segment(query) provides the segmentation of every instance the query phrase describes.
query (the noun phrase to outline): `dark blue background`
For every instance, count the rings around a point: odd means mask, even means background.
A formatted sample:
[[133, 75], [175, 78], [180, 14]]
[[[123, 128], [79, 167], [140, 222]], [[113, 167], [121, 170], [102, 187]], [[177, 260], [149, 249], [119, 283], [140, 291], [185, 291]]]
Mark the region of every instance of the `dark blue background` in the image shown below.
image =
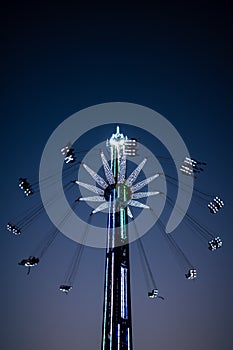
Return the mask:
[[[104, 274], [104, 251], [86, 247], [74, 288], [67, 298], [57, 289], [64, 274], [75, 246], [65, 237], [59, 236], [36, 270], [27, 277], [16, 263], [31, 253], [40, 237], [51, 226], [45, 216], [33, 226], [31, 231], [17, 238], [4, 229], [9, 218], [16, 215], [25, 204], [25, 200], [19, 191], [17, 181], [20, 176], [34, 177], [38, 172], [40, 157], [47, 139], [60, 122], [80, 109], [103, 102], [122, 101], [137, 103], [150, 107], [164, 115], [179, 131], [193, 156], [208, 161], [208, 168], [199, 183], [202, 188], [222, 196], [226, 203], [224, 210], [214, 217], [194, 206], [190, 209], [200, 217], [200, 221], [213, 228], [222, 238], [225, 246], [214, 255], [202, 248], [197, 239], [186, 243], [191, 257], [198, 269], [199, 275], [196, 283], [189, 283], [174, 264], [174, 260], [163, 241], [155, 237], [152, 229], [143, 239], [162, 294], [167, 299], [163, 302], [149, 300], [135, 246], [132, 244], [132, 300], [134, 349], [138, 349], [230, 350], [232, 345], [233, 318], [232, 297], [232, 156], [232, 14], [228, 2], [164, 2], [154, 4], [138, 3], [124, 4], [116, 3], [53, 2], [10, 1], [1, 8], [1, 27], [2, 39], [1, 50], [1, 161], [2, 165], [1, 214], [1, 348], [5, 350], [16, 349], [78, 349], [83, 350], [100, 349]], [[182, 224], [178, 231], [187, 241], [185, 229]]]

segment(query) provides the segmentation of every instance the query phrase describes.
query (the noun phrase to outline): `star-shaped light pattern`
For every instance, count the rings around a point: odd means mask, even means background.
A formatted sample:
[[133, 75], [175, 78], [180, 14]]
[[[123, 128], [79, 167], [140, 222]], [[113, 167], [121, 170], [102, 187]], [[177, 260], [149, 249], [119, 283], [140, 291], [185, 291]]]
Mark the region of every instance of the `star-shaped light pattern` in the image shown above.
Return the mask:
[[106, 181], [88, 166], [84, 163], [81, 164], [99, 186], [99, 187], [76, 180], [75, 183], [97, 194], [96, 196], [81, 197], [77, 200], [88, 202], [103, 202], [92, 211], [92, 214], [108, 209], [112, 191], [116, 190], [118, 202], [122, 208], [127, 207], [127, 215], [133, 219], [133, 215], [129, 207], [135, 207], [143, 209], [151, 209], [148, 205], [142, 203], [137, 199], [145, 198], [157, 195], [162, 193], [158, 191], [142, 192], [136, 192], [161, 175], [158, 173], [135, 184], [134, 184], [140, 173], [147, 161], [147, 158], [143, 159], [141, 163], [137, 166], [127, 179], [125, 178], [126, 168], [126, 157], [123, 153], [118, 159], [119, 165], [119, 172], [116, 181], [113, 173], [103, 152], [101, 152], [101, 158], [106, 178]]

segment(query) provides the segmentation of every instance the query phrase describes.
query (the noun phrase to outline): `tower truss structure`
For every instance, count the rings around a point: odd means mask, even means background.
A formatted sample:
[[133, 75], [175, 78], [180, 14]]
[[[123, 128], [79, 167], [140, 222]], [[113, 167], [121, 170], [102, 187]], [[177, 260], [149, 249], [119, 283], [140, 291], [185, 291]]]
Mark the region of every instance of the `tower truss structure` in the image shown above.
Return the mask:
[[101, 177], [85, 163], [81, 163], [85, 169], [92, 177], [99, 187], [78, 181], [74, 181], [79, 185], [95, 193], [95, 196], [85, 197], [78, 198], [82, 201], [102, 202], [91, 213], [95, 214], [106, 209], [108, 215], [107, 224], [107, 236], [105, 270], [104, 302], [103, 309], [102, 338], [101, 350], [133, 350], [132, 337], [131, 293], [130, 288], [130, 269], [129, 248], [128, 219], [134, 217], [129, 207], [136, 207], [144, 209], [150, 209], [149, 206], [138, 201], [138, 199], [153, 196], [159, 194], [159, 191], [149, 192], [137, 192], [142, 188], [158, 177], [158, 173], [152, 176], [134, 184], [147, 160], [146, 158], [142, 161], [126, 179], [127, 156], [136, 156], [136, 147], [135, 140], [132, 142], [120, 132], [119, 127], [117, 127], [116, 132], [106, 143], [109, 149], [111, 157], [110, 166], [103, 152], [101, 152], [101, 157], [106, 179], [106, 181]]
[[[108, 204], [107, 244], [106, 252], [105, 275], [104, 301], [103, 312], [102, 339], [102, 350], [112, 349], [113, 350], [123, 349], [128, 350], [133, 348], [132, 341], [132, 327], [131, 304], [130, 277], [129, 245], [128, 242], [128, 220], [127, 209], [125, 205], [127, 200], [127, 187], [123, 185], [124, 181], [126, 168], [126, 161], [124, 153], [124, 143], [125, 139], [118, 129], [117, 132], [110, 140], [111, 164], [111, 168], [106, 171], [114, 176], [106, 176], [110, 181]], [[119, 185], [115, 186], [116, 182]]]

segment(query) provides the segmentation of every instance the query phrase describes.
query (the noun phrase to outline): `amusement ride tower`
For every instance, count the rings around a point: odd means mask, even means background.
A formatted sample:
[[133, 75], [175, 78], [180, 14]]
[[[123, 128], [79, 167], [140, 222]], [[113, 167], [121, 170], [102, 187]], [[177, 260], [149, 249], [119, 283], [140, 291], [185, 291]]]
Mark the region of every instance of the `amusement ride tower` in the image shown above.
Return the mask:
[[128, 218], [126, 206], [128, 198], [128, 191], [127, 187], [124, 183], [124, 174], [126, 170], [126, 159], [123, 159], [125, 150], [125, 139], [118, 129], [117, 133], [111, 137], [109, 144], [111, 155], [111, 169], [113, 176], [111, 179], [110, 184], [105, 191], [105, 197], [109, 204], [108, 213], [107, 236], [105, 275], [104, 303], [103, 312], [102, 341], [102, 350], [113, 349], [132, 349], [132, 332], [131, 309], [130, 282], [130, 268], [129, 255], [128, 232]]
[[[108, 215], [107, 226], [106, 258], [105, 267], [105, 280], [103, 314], [102, 333], [102, 350], [132, 350], [132, 329], [131, 306], [130, 279], [129, 244], [128, 223], [128, 217], [133, 218], [130, 206], [146, 209], [150, 209], [150, 207], [136, 200], [137, 199], [151, 196], [159, 194], [161, 192], [136, 192], [159, 176], [159, 173], [133, 185], [143, 167], [147, 160], [146, 158], [137, 166], [126, 180], [126, 176], [127, 156], [132, 156], [136, 155], [136, 141], [133, 139], [129, 139], [121, 133], [118, 126], [114, 135], [106, 142], [111, 154], [110, 166], [102, 151], [101, 154], [102, 162], [107, 182], [88, 166], [84, 163], [81, 163], [87, 171], [101, 188], [90, 185], [79, 181], [74, 181], [79, 185], [97, 194], [97, 196], [79, 198], [78, 200], [102, 202], [97, 208], [92, 211], [91, 215], [103, 210], [107, 210]], [[152, 290], [150, 297], [157, 297], [157, 290]]]
[[[185, 277], [189, 280], [194, 280], [198, 273], [171, 235], [166, 233], [163, 223], [157, 216], [149, 205], [143, 203], [137, 200], [165, 193], [158, 191], [139, 191], [164, 173], [157, 173], [141, 181], [135, 182], [147, 161], [145, 157], [127, 177], [127, 157], [137, 156], [137, 140], [128, 138], [121, 133], [118, 125], [116, 131], [106, 143], [108, 149], [110, 153], [110, 163], [101, 150], [100, 155], [105, 176], [103, 179], [97, 172], [93, 170], [84, 162], [79, 163], [89, 174], [95, 182], [94, 185], [76, 180], [70, 181], [96, 194], [95, 195], [76, 199], [74, 204], [79, 201], [100, 203], [92, 210], [85, 227], [82, 240], [78, 246], [64, 282], [60, 287], [61, 291], [67, 294], [72, 288], [79, 265], [84, 246], [85, 239], [92, 215], [102, 211], [107, 212], [105, 271], [101, 350], [133, 350], [130, 279], [130, 270], [129, 245], [132, 240], [137, 240], [148, 285], [148, 297], [165, 299], [158, 292], [153, 274], [150, 267], [134, 218], [131, 207], [150, 210], [158, 222], [159, 228], [173, 252], [175, 253], [186, 270]], [[67, 219], [72, 208], [68, 212], [57, 227], [44, 240], [36, 255], [31, 255], [27, 258], [17, 263], [28, 268], [28, 275], [32, 267], [37, 265], [46, 251], [55, 239], [62, 225]], [[194, 218], [186, 213], [187, 222], [207, 244], [208, 249], [213, 252], [222, 246], [221, 239], [213, 234], [209, 229], [203, 226]], [[40, 213], [44, 205], [40, 205], [34, 208], [22, 219], [13, 223], [8, 221], [7, 229], [16, 235], [21, 235], [21, 229], [25, 229]], [[179, 170], [186, 176], [196, 177], [203, 169], [199, 166], [206, 165], [205, 163], [186, 157]], [[216, 214], [225, 204], [217, 195], [207, 206], [212, 214]], [[19, 178], [19, 186], [27, 197], [35, 193], [35, 184], [32, 191], [31, 184], [24, 178]], [[65, 163], [74, 163], [76, 158], [70, 144], [60, 150], [65, 157]], [[210, 194], [206, 194], [198, 190], [194, 194], [203, 201], [209, 201]], [[132, 221], [136, 236], [132, 239], [128, 228]], [[167, 174], [167, 179], [173, 186], [175, 179]], [[174, 206], [172, 199], [166, 195], [168, 203]], [[47, 182], [54, 178], [49, 176]]]

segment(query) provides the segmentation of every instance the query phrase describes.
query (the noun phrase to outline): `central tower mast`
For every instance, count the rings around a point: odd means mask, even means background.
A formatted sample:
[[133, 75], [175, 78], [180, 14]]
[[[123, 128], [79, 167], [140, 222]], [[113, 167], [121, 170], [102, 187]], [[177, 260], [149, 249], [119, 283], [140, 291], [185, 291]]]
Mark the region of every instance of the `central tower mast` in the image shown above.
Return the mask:
[[[111, 163], [110, 166], [103, 152], [100, 153], [105, 174], [106, 181], [85, 163], [81, 163], [99, 187], [76, 180], [75, 183], [98, 195], [87, 197], [81, 197], [77, 200], [88, 202], [101, 202], [91, 213], [91, 215], [107, 209], [108, 216], [107, 223], [105, 277], [102, 334], [102, 343], [101, 350], [132, 350], [132, 330], [131, 307], [130, 278], [129, 245], [130, 239], [128, 231], [128, 217], [133, 218], [133, 214], [129, 207], [135, 207], [143, 209], [151, 209], [148, 205], [140, 202], [138, 199], [158, 195], [160, 191], [138, 192], [161, 174], [157, 173], [139, 182], [135, 182], [148, 158], [143, 159], [128, 177], [126, 177], [126, 156], [135, 156], [137, 143], [135, 139], [129, 139], [120, 132], [119, 127], [117, 127], [116, 132], [107, 142], [107, 147], [109, 148], [111, 156]], [[157, 289], [153, 289], [148, 295], [153, 298], [158, 295]]]
[[126, 203], [128, 199], [128, 193], [127, 186], [124, 185], [124, 181], [126, 169], [126, 151], [127, 137], [120, 133], [119, 127], [117, 127], [116, 132], [107, 143], [111, 153], [111, 169], [114, 176], [114, 180], [105, 192], [105, 198], [108, 203], [107, 243], [106, 253], [105, 274], [105, 282], [102, 331], [102, 350], [132, 350], [132, 330], [131, 307], [130, 278], [129, 246], [128, 233], [128, 219]]

